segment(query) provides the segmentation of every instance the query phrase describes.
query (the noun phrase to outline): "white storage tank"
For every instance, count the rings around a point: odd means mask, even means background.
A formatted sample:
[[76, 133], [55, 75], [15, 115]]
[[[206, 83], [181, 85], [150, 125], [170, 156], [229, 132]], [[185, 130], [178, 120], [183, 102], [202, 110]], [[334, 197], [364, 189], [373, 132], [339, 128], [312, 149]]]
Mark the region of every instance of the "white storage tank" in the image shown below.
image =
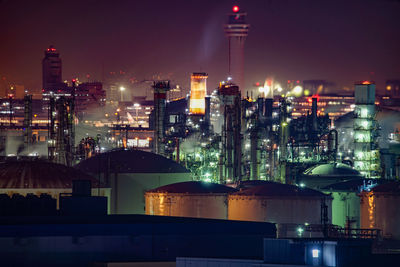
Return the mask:
[[111, 188], [111, 214], [144, 214], [145, 210], [144, 192], [154, 188], [173, 183], [188, 181], [192, 181], [190, 171], [177, 163], [160, 155], [138, 150], [124, 150], [111, 151], [97, 155], [81, 162], [74, 167], [98, 178]]
[[327, 208], [328, 223], [331, 223], [331, 197], [313, 189], [299, 187], [287, 184], [283, 184], [272, 182], [265, 182], [255, 186], [246, 188], [238, 192], [228, 195], [228, 218], [232, 220], [257, 221], [262, 221], [281, 224], [321, 224], [321, 208], [324, 201]]
[[167, 185], [145, 192], [146, 210], [146, 215], [152, 215], [175, 216], [184, 217], [208, 218], [219, 219], [227, 219], [227, 194], [238, 190], [219, 184], [194, 181], [189, 182], [184, 182]]
[[382, 184], [375, 187], [369, 192], [362, 192], [360, 205], [361, 215], [361, 228], [378, 229], [382, 230], [382, 234], [384, 238], [388, 238], [400, 240], [400, 198], [400, 181], [394, 181], [388, 183]]

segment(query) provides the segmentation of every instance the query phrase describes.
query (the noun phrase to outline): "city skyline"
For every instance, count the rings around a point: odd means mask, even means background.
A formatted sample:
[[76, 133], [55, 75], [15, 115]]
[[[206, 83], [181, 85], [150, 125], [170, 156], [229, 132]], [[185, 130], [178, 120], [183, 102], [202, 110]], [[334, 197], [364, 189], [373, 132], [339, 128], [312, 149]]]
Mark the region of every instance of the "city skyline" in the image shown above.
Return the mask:
[[204, 1], [200, 3], [193, 1], [154, 1], [148, 2], [95, 0], [82, 2], [76, 1], [65, 1], [32, 3], [28, 1], [0, 1], [0, 24], [4, 26], [3, 37], [5, 41], [0, 44], [0, 73], [3, 83], [23, 84], [28, 89], [41, 89], [41, 62], [44, 50], [52, 44], [58, 50], [63, 61], [63, 80], [70, 80], [78, 76], [81, 80], [101, 80], [108, 73], [122, 70], [138, 79], [146, 79], [157, 73], [171, 79], [172, 83], [189, 88], [190, 76], [192, 72], [204, 71], [209, 73], [209, 89], [217, 87], [217, 82], [226, 77], [228, 73], [227, 39], [224, 35], [223, 26], [233, 5], [238, 4], [248, 15], [248, 21], [251, 25], [245, 48], [245, 77], [247, 89], [251, 89], [252, 83], [261, 82], [271, 76], [282, 82], [289, 79], [301, 80], [322, 79], [335, 82], [338, 89], [347, 87], [352, 90], [353, 81], [367, 79], [376, 80], [378, 90], [382, 89], [385, 80], [400, 78], [400, 53], [397, 48], [400, 44], [399, 29], [400, 23], [396, 18], [400, 5], [398, 1], [357, 0], [347, 1], [234, 1]]

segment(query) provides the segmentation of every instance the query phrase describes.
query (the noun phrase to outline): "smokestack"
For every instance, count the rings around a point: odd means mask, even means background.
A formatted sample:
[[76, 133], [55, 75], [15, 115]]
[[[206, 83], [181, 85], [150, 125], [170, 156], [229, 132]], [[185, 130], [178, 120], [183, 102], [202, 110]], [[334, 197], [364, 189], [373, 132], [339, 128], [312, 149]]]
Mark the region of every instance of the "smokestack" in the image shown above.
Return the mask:
[[329, 159], [335, 162], [336, 160], [336, 156], [338, 145], [338, 133], [337, 131], [333, 129], [334, 130], [329, 131], [328, 138], [328, 151]]
[[155, 122], [154, 129], [154, 152], [158, 154], [164, 154], [164, 150], [162, 146], [164, 135], [165, 128], [164, 124], [165, 118], [166, 96], [166, 92], [170, 90], [170, 85], [169, 81], [157, 81], [159, 82], [154, 82], [153, 86], [154, 92], [154, 124]]
[[204, 119], [207, 126], [207, 133], [206, 133], [208, 136], [209, 132], [211, 123], [210, 120], [210, 116], [211, 110], [210, 112], [211, 106], [211, 99], [208, 95], [208, 97], [205, 97], [205, 115]]
[[241, 162], [242, 158], [241, 137], [241, 103], [241, 95], [238, 86], [231, 84], [222, 84], [221, 82], [218, 92], [224, 112], [224, 122], [222, 130], [222, 150], [221, 154], [226, 158], [223, 159], [224, 165], [224, 182], [227, 179], [231, 179], [238, 182], [241, 178]]
[[316, 132], [318, 128], [317, 123], [317, 103], [318, 99], [316, 97], [312, 97], [312, 131], [315, 132]]
[[32, 95], [25, 95], [24, 98], [24, 138], [25, 148], [28, 149], [28, 153], [30, 152], [29, 149], [30, 144], [31, 146], [32, 140]]

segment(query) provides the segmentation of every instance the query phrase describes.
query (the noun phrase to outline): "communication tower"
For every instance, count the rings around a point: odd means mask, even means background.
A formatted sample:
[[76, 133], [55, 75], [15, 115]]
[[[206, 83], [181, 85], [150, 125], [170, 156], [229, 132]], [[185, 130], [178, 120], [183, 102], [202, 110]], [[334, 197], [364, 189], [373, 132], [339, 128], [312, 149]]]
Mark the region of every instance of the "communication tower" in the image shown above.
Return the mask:
[[244, 94], [244, 45], [246, 38], [248, 34], [249, 26], [246, 22], [247, 13], [240, 11], [240, 9], [237, 5], [232, 8], [232, 13], [228, 14], [228, 23], [224, 27], [225, 34], [228, 38], [229, 56], [228, 60], [229, 68], [229, 75], [234, 83], [239, 86], [239, 87], [243, 96]]

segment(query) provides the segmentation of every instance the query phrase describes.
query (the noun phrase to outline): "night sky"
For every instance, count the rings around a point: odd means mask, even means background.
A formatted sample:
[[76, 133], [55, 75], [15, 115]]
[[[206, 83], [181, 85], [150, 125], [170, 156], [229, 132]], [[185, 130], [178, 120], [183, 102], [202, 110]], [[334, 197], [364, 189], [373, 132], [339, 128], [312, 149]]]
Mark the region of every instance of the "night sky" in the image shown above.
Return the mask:
[[400, 78], [400, 2], [393, 0], [255, 0], [240, 1], [224, 0], [181, 1], [151, 0], [144, 1], [100, 0], [38, 1], [0, 0], [0, 72], [3, 82], [22, 84], [29, 88], [41, 89], [41, 62], [45, 48], [52, 44], [60, 51], [63, 62], [63, 79], [79, 78], [84, 81], [89, 73], [91, 80], [101, 80], [108, 72], [122, 70], [139, 80], [150, 79], [153, 74], [160, 73], [164, 77], [169, 76], [174, 84], [188, 86], [191, 72], [203, 71], [209, 73], [209, 87], [216, 87], [218, 81], [225, 78], [227, 73], [227, 41], [223, 32], [223, 24], [234, 3], [249, 13], [247, 19], [251, 26], [245, 49], [245, 71], [247, 87], [270, 76], [281, 81], [315, 79], [325, 79], [336, 83], [338, 89], [352, 86], [353, 80], [374, 79], [380, 89], [386, 79]]

